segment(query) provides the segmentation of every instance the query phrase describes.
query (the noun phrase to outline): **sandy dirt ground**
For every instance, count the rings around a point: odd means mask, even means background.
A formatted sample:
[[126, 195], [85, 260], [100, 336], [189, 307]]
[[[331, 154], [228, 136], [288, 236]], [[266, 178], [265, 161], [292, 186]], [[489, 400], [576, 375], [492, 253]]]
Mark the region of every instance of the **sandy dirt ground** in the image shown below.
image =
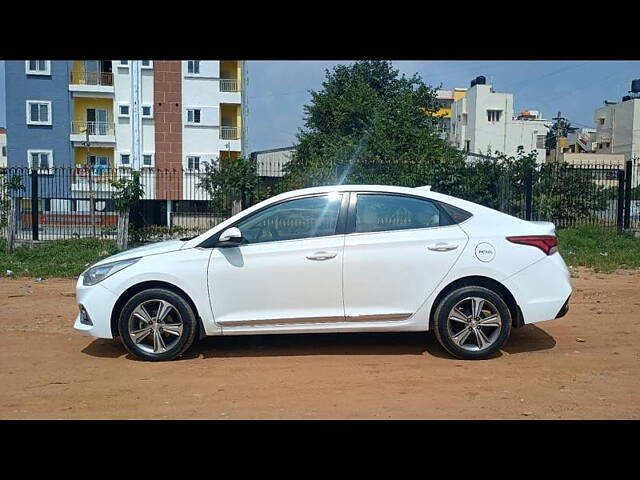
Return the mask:
[[138, 361], [129, 356], [119, 342], [82, 336], [71, 328], [76, 314], [73, 280], [0, 279], [0, 419], [162, 419], [166, 418], [241, 419], [477, 419], [502, 418], [517, 419], [636, 418], [640, 417], [640, 272], [623, 271], [613, 274], [597, 274], [581, 268], [573, 273], [574, 296], [567, 317], [514, 330], [504, 350], [487, 361], [459, 361], [448, 356], [431, 333], [291, 335], [206, 338], [176, 362], [152, 363]]

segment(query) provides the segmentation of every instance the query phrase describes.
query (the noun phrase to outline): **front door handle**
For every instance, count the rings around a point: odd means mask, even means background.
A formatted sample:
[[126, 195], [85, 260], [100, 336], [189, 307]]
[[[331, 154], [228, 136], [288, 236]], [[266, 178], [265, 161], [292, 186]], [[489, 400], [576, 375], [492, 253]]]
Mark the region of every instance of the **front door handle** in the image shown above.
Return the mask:
[[427, 248], [432, 251], [442, 252], [454, 250], [454, 249], [458, 248], [458, 244], [452, 244], [441, 242], [439, 243], [433, 244], [428, 246]]
[[323, 251], [319, 251], [312, 254], [306, 256], [306, 258], [310, 260], [319, 261], [328, 260], [336, 257], [338, 253], [332, 252]]

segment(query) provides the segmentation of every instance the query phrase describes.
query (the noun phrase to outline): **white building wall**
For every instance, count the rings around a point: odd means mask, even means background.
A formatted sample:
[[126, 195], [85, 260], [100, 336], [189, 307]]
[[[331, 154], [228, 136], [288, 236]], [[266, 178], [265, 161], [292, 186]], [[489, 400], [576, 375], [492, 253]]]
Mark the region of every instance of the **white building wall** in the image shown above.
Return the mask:
[[[182, 154], [183, 168], [188, 169], [187, 158], [191, 156], [199, 156], [201, 165], [206, 162], [213, 163], [217, 161], [221, 151], [241, 151], [241, 140], [224, 140], [220, 138], [220, 113], [221, 103], [233, 103], [240, 104], [241, 92], [220, 92], [220, 61], [215, 61], [200, 61], [200, 74], [189, 74], [188, 69], [188, 61], [182, 61], [182, 126]], [[195, 187], [193, 174], [185, 173], [183, 180], [183, 194], [185, 200], [207, 200], [206, 194]], [[187, 123], [187, 110], [195, 108], [201, 109], [201, 120], [199, 125]]]
[[[113, 60], [114, 90], [114, 114], [116, 134], [115, 165], [120, 167], [120, 154], [129, 154], [133, 151], [131, 115], [133, 101], [131, 89], [130, 65], [124, 66], [120, 64], [120, 60]], [[153, 62], [150, 67], [141, 67], [141, 106], [151, 106], [151, 117], [142, 117], [142, 153], [146, 155], [152, 155], [155, 163], [155, 144], [154, 109], [154, 85]], [[129, 116], [120, 116], [120, 105], [129, 105]], [[147, 198], [153, 198], [146, 195]]]
[[[496, 150], [507, 155], [516, 155], [518, 146], [522, 145], [527, 153], [535, 149], [538, 154], [538, 162], [543, 162], [545, 157], [545, 149], [536, 149], [536, 135], [546, 135], [548, 122], [540, 120], [514, 120], [513, 94], [493, 92], [490, 85], [484, 85], [476, 85], [468, 90], [465, 97], [454, 102], [452, 112], [452, 120], [456, 124], [450, 138], [453, 144], [464, 151], [468, 140], [469, 152], [494, 155]], [[499, 121], [489, 121], [488, 116], [488, 110], [500, 111], [500, 117]]]
[[[614, 105], [610, 105], [597, 109], [594, 115], [594, 120], [596, 124], [596, 142], [601, 144], [609, 143], [610, 147], [595, 150], [598, 152], [607, 153], [617, 153], [624, 154], [626, 161], [635, 157], [640, 157], [640, 99], [632, 99]], [[600, 121], [604, 118], [604, 124]]]

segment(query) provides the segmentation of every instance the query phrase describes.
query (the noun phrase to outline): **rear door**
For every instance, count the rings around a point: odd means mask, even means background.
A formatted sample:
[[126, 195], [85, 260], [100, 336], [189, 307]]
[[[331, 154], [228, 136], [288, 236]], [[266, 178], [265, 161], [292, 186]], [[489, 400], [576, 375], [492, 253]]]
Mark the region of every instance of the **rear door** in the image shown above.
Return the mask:
[[345, 312], [346, 321], [401, 321], [415, 313], [428, 296], [444, 278], [457, 260], [468, 242], [467, 235], [436, 202], [419, 197], [386, 193], [360, 193], [352, 196], [345, 242], [343, 275]]

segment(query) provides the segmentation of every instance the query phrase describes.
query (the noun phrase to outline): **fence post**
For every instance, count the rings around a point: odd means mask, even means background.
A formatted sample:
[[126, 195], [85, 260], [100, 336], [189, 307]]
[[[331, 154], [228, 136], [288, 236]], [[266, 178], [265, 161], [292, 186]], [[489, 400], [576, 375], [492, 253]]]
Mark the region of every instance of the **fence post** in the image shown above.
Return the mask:
[[625, 171], [621, 169], [617, 169], [618, 182], [618, 186], [617, 209], [617, 220], [616, 224], [619, 231], [623, 230], [624, 214], [625, 188]]
[[623, 229], [629, 229], [630, 227], [631, 193], [632, 173], [633, 164], [632, 160], [627, 160], [626, 164], [625, 175], [625, 191], [624, 210], [624, 214]]
[[36, 241], [39, 240], [39, 219], [38, 196], [38, 172], [36, 168], [31, 169], [31, 214], [32, 236], [32, 240]]
[[15, 246], [15, 239], [17, 230], [18, 222], [18, 202], [17, 197], [9, 193], [9, 197], [10, 203], [8, 215], [6, 246], [7, 253], [11, 253]]
[[526, 204], [525, 219], [530, 221], [532, 217], [532, 187], [533, 189], [532, 180], [532, 168], [527, 168], [525, 172], [525, 200]]

